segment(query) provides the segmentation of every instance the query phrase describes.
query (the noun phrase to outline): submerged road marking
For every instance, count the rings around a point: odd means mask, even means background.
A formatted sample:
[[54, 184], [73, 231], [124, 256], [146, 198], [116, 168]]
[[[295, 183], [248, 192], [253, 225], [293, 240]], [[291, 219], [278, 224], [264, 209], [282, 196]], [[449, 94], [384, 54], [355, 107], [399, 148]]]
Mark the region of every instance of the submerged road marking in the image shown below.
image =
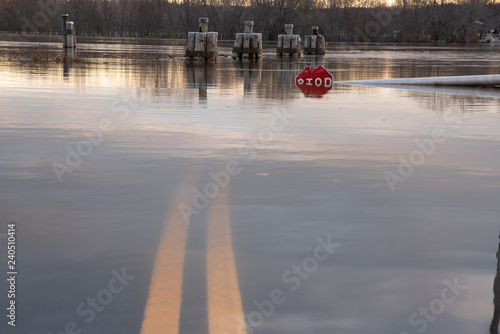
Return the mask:
[[240, 293], [232, 243], [228, 204], [229, 204], [227, 190], [221, 189], [219, 196], [215, 198], [211, 204], [207, 229], [207, 282], [209, 334], [247, 334]]
[[[169, 209], [157, 253], [145, 312], [142, 327], [141, 334], [178, 334], [182, 293], [182, 288], [186, 243], [189, 224], [187, 224], [177, 206], [183, 202], [190, 202], [191, 198], [192, 182], [182, 183], [179, 188], [177, 196]], [[193, 173], [187, 173], [191, 177]]]

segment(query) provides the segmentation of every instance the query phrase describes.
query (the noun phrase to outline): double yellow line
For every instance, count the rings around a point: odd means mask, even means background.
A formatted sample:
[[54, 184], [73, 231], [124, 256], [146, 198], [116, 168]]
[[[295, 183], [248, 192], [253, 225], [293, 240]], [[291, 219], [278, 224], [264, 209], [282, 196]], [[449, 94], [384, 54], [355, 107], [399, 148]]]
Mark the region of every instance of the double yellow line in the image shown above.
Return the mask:
[[[192, 203], [192, 186], [181, 185], [176, 198], [169, 210], [158, 249], [142, 326], [141, 334], [179, 334], [180, 313], [182, 298], [182, 287], [188, 226], [179, 209], [180, 203]], [[208, 321], [210, 334], [247, 334], [246, 330], [232, 243], [229, 213], [229, 197], [226, 189], [220, 189], [219, 195], [210, 202], [209, 217], [207, 227], [207, 267]]]
[[217, 198], [217, 201], [210, 206], [210, 215], [207, 228], [207, 279], [209, 334], [247, 334], [244, 319], [244, 315], [242, 306], [232, 243], [230, 223], [228, 206], [229, 202], [227, 191], [221, 189], [221, 192]]

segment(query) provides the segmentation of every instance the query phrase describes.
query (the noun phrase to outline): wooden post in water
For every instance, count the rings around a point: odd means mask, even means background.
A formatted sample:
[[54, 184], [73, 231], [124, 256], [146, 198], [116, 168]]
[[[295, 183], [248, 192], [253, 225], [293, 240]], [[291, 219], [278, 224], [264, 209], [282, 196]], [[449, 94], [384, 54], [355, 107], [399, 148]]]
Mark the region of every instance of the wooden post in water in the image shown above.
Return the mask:
[[75, 30], [74, 26], [74, 22], [68, 20], [70, 15], [66, 13], [62, 15], [63, 27], [62, 31], [63, 37], [63, 45], [64, 57], [69, 58], [76, 58], [76, 49], [77, 47]]
[[187, 46], [186, 53], [186, 57], [192, 60], [216, 60], [218, 56], [218, 32], [208, 32], [208, 27], [209, 19], [204, 17], [199, 17], [199, 25], [198, 32], [188, 32]]
[[[188, 32], [187, 47], [188, 52], [189, 50], [194, 51], [195, 47], [195, 44], [197, 32]], [[187, 56], [187, 51], [186, 54]]]
[[245, 21], [244, 24], [244, 33], [249, 34], [253, 33], [253, 29], [254, 23], [253, 21]]
[[318, 26], [313, 26], [312, 29], [312, 35], [307, 35], [305, 36], [304, 47], [304, 54], [320, 55], [324, 55], [325, 53], [326, 46], [325, 39], [323, 35], [319, 34], [319, 30]]
[[209, 19], [204, 17], [200, 17], [199, 20], [199, 31], [200, 33], [204, 33], [208, 32], [208, 27]]
[[263, 52], [262, 41], [262, 33], [253, 33], [253, 29], [254, 21], [245, 21], [245, 29], [244, 33], [237, 33], [235, 41], [232, 52], [233, 54], [233, 58], [237, 58], [241, 59], [245, 54], [250, 58], [261, 58]]
[[217, 46], [218, 38], [218, 32], [207, 32], [206, 35], [206, 48], [205, 59], [216, 59], [218, 56], [218, 44]]
[[299, 35], [293, 35], [293, 24], [285, 24], [285, 30], [286, 34], [282, 34], [278, 35], [278, 43], [276, 52], [279, 57], [286, 53], [290, 56], [296, 55], [300, 57], [301, 50], [300, 45], [301, 40]]
[[62, 15], [62, 26], [63, 44], [63, 48], [66, 48], [67, 46], [67, 36], [65, 32], [66, 30], [66, 22], [67, 22], [69, 18], [69, 14], [65, 13], [63, 14]]

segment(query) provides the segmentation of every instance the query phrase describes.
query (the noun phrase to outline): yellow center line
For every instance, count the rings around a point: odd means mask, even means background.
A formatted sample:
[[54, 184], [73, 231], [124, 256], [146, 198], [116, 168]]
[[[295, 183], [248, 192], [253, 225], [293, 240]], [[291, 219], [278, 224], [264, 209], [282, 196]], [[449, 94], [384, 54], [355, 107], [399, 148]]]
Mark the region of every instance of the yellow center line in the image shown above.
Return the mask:
[[210, 208], [209, 218], [207, 232], [207, 275], [208, 309], [209, 334], [247, 334], [240, 293], [232, 243], [228, 204], [229, 204], [228, 195], [226, 190], [220, 188], [220, 194], [212, 200]]
[[[146, 307], [142, 327], [141, 334], [178, 334], [182, 293], [182, 287], [186, 244], [188, 228], [189, 224], [184, 219], [179, 209], [179, 204], [183, 203], [189, 205], [192, 203], [192, 187], [193, 181], [186, 183], [183, 182], [180, 186], [177, 197], [171, 205], [168, 213], [157, 253]], [[189, 180], [189, 176], [193, 174], [188, 172], [185, 179]]]

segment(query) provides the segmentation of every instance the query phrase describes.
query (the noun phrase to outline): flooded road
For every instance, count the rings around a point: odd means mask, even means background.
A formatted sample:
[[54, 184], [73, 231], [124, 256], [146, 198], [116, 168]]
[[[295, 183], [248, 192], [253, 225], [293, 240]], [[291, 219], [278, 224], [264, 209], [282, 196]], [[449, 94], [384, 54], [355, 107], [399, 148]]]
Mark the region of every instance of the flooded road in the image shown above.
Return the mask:
[[[327, 333], [411, 334], [416, 333], [487, 333], [494, 314], [493, 291], [499, 246], [500, 102], [496, 90], [472, 89], [466, 91], [418, 90], [339, 85], [320, 99], [306, 98], [293, 81], [306, 65], [323, 65], [338, 81], [372, 79], [500, 73], [499, 48], [386, 46], [333, 46], [325, 57], [275, 58], [272, 49], [265, 50], [263, 62], [253, 63], [221, 57], [215, 65], [188, 62], [176, 56], [183, 48], [116, 44], [78, 44], [82, 63], [66, 65], [52, 61], [38, 64], [26, 60], [39, 44], [0, 42], [0, 267], [7, 277], [7, 224], [16, 222], [17, 277], [15, 298], [7, 297], [10, 285], [5, 279], [0, 282], [1, 333], [132, 333], [191, 333], [195, 334], [248, 333], [278, 334]], [[7, 309], [14, 298], [17, 306], [15, 328], [8, 324]], [[55, 58], [59, 44], [47, 44], [49, 56]]]

